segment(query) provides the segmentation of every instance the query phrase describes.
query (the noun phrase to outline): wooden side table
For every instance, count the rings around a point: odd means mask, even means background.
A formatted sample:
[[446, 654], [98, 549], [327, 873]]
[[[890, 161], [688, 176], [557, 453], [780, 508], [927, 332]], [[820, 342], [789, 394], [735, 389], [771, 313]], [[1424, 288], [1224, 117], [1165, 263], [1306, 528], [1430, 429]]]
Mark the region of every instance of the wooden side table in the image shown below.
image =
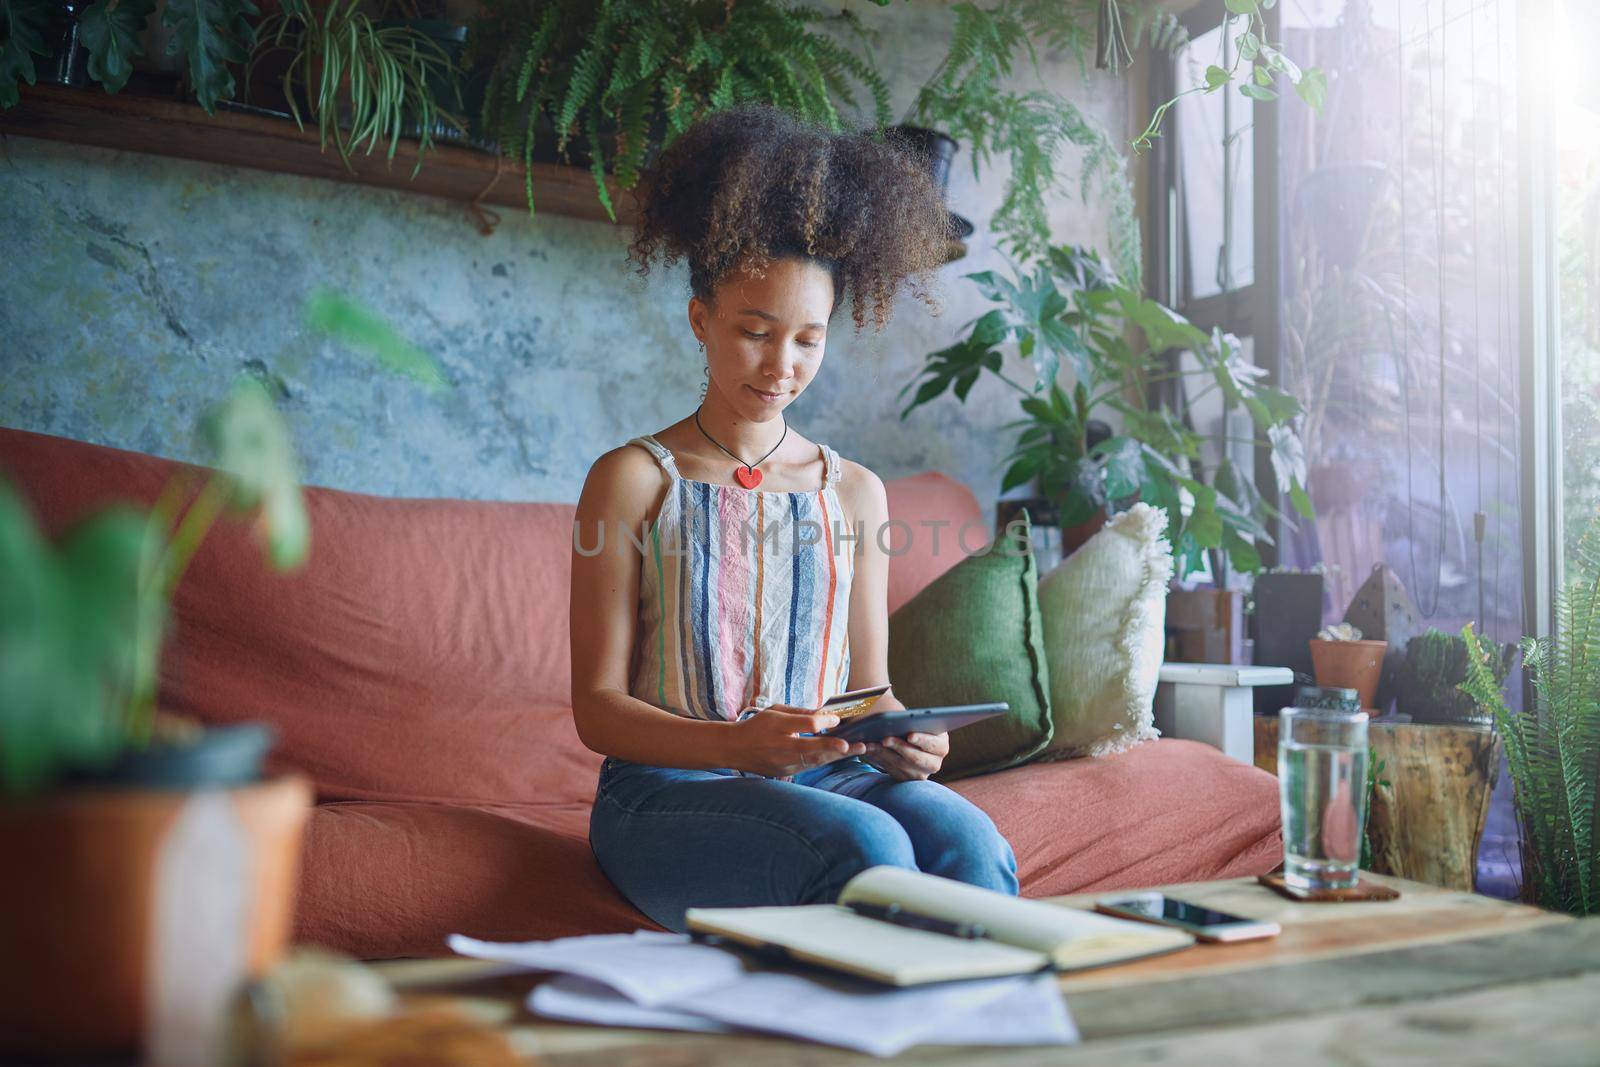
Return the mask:
[[[1500, 739], [1491, 729], [1480, 727], [1375, 721], [1369, 725], [1369, 740], [1375, 759], [1383, 763], [1367, 820], [1372, 870], [1464, 891], [1473, 890], [1478, 850], [1499, 768]], [[1255, 765], [1276, 774], [1279, 721], [1275, 715], [1255, 718]]]

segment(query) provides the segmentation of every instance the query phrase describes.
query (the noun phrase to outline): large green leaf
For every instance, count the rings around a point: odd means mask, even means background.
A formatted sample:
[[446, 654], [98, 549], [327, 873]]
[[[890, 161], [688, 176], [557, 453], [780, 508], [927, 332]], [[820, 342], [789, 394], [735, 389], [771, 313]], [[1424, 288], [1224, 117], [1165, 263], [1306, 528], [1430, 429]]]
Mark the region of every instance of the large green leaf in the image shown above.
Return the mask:
[[111, 759], [126, 743], [123, 716], [139, 667], [138, 626], [159, 613], [160, 598], [141, 598], [140, 578], [147, 526], [140, 515], [120, 506], [96, 514], [66, 533], [59, 552], [44, 541], [19, 495], [0, 480], [0, 628], [0, 788], [0, 792], [28, 792], [46, 785], [68, 769], [90, 769]]
[[431, 356], [408, 341], [386, 320], [363, 304], [329, 288], [318, 288], [307, 301], [302, 315], [307, 326], [335, 340], [369, 354], [388, 370], [404, 375], [434, 391], [449, 384], [442, 368]]
[[19, 81], [35, 84], [36, 70], [32, 55], [49, 55], [50, 49], [46, 42], [56, 33], [61, 6], [51, 0], [0, 0], [0, 108], [11, 108], [20, 102]]
[[236, 85], [229, 64], [245, 62], [255, 44], [256, 32], [250, 17], [260, 13], [250, 0], [167, 0], [163, 15], [163, 24], [174, 33], [167, 50], [170, 55], [183, 54], [187, 59], [191, 85], [198, 101], [207, 112], [214, 112], [217, 101], [232, 98]]
[[132, 57], [142, 51], [143, 43], [140, 38], [155, 7], [155, 0], [96, 0], [78, 16], [80, 36], [88, 55], [87, 72], [109, 92], [118, 92], [123, 88], [132, 71]]
[[228, 478], [228, 506], [239, 512], [261, 507], [261, 524], [272, 563], [282, 569], [299, 565], [309, 552], [309, 529], [287, 428], [266, 390], [252, 378], [240, 378], [226, 399], [202, 420], [203, 433], [217, 457], [217, 466]]
[[1142, 448], [1138, 441], [1125, 436], [1114, 436], [1096, 446], [1094, 453], [1103, 458], [1106, 497], [1112, 501], [1121, 501], [1138, 494], [1142, 487], [1146, 470]]

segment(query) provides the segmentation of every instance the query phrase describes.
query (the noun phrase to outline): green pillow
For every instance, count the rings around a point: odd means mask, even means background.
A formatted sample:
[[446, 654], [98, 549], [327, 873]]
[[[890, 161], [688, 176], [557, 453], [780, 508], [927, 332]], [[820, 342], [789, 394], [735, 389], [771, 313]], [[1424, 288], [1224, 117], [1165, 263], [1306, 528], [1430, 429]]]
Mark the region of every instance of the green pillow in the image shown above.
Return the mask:
[[899, 608], [889, 619], [888, 661], [895, 694], [908, 707], [1006, 701], [1010, 713], [951, 731], [951, 750], [935, 780], [946, 781], [1020, 765], [1047, 747], [1053, 736], [1042, 622], [1037, 594], [1037, 567], [1031, 548], [1029, 517], [1026, 512], [983, 552], [964, 559]]

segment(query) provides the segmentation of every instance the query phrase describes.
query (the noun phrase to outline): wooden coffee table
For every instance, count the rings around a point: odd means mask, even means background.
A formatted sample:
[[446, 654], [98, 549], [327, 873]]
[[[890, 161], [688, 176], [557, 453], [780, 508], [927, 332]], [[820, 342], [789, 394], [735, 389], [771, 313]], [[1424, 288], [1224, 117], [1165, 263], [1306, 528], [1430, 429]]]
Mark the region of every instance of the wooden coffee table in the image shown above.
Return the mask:
[[[1061, 986], [1085, 1042], [1077, 1047], [996, 1048], [921, 1046], [896, 1057], [897, 1062], [962, 1065], [1192, 1064], [1289, 1065], [1407, 1064], [1600, 1064], [1600, 916], [1583, 921], [1485, 897], [1369, 874], [1403, 892], [1398, 900], [1379, 903], [1297, 904], [1247, 879], [1161, 887], [1172, 895], [1283, 926], [1276, 939], [1230, 945], [1203, 945], [1171, 955], [1061, 977]], [[495, 966], [465, 959], [378, 964], [402, 990], [450, 991], [498, 1002], [517, 1048], [548, 1067], [705, 1064], [780, 1067], [876, 1062], [869, 1056], [786, 1039], [616, 1029], [553, 1023], [528, 1016], [519, 1005], [540, 976], [488, 978]], [[1088, 907], [1101, 893], [1051, 898], [1065, 906]]]

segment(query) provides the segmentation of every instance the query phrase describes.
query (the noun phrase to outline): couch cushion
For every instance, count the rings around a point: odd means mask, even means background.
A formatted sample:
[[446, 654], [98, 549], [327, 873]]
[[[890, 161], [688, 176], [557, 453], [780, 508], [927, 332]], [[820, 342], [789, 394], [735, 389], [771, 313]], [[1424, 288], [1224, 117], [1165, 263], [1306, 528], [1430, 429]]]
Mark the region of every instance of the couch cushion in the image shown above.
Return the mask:
[[1040, 581], [1038, 591], [1048, 659], [1053, 737], [1041, 759], [1110, 755], [1159, 736], [1153, 722], [1153, 703], [1163, 656], [1167, 585], [1172, 572], [1171, 548], [1165, 537], [1166, 513], [1141, 501], [1113, 518]]
[[890, 521], [883, 542], [890, 555], [887, 602], [890, 614], [967, 556], [981, 551], [992, 539], [974, 494], [965, 485], [942, 473], [928, 472], [885, 482]]
[[1023, 896], [1039, 897], [1093, 890], [1122, 889], [1268, 873], [1283, 860], [1277, 778], [1198, 742], [1163, 739], [1141, 744], [1118, 755], [1029, 765], [954, 782], [951, 787], [988, 812], [1017, 854]]
[[1006, 701], [1010, 712], [951, 732], [949, 753], [937, 778], [943, 782], [1023, 764], [1050, 743], [1052, 725], [1035, 565], [1026, 515], [1024, 511], [1017, 537], [991, 543], [990, 550], [968, 557], [943, 574], [890, 617], [888, 663], [898, 697], [910, 707]]
[[411, 803], [343, 802], [316, 807], [307, 829], [304, 870], [296, 916], [295, 941], [318, 944], [362, 958], [449, 955], [444, 939], [453, 932], [490, 940], [518, 941], [640, 929], [662, 929], [623, 899], [599, 870], [586, 839], [588, 808], [489, 811], [450, 805]]

